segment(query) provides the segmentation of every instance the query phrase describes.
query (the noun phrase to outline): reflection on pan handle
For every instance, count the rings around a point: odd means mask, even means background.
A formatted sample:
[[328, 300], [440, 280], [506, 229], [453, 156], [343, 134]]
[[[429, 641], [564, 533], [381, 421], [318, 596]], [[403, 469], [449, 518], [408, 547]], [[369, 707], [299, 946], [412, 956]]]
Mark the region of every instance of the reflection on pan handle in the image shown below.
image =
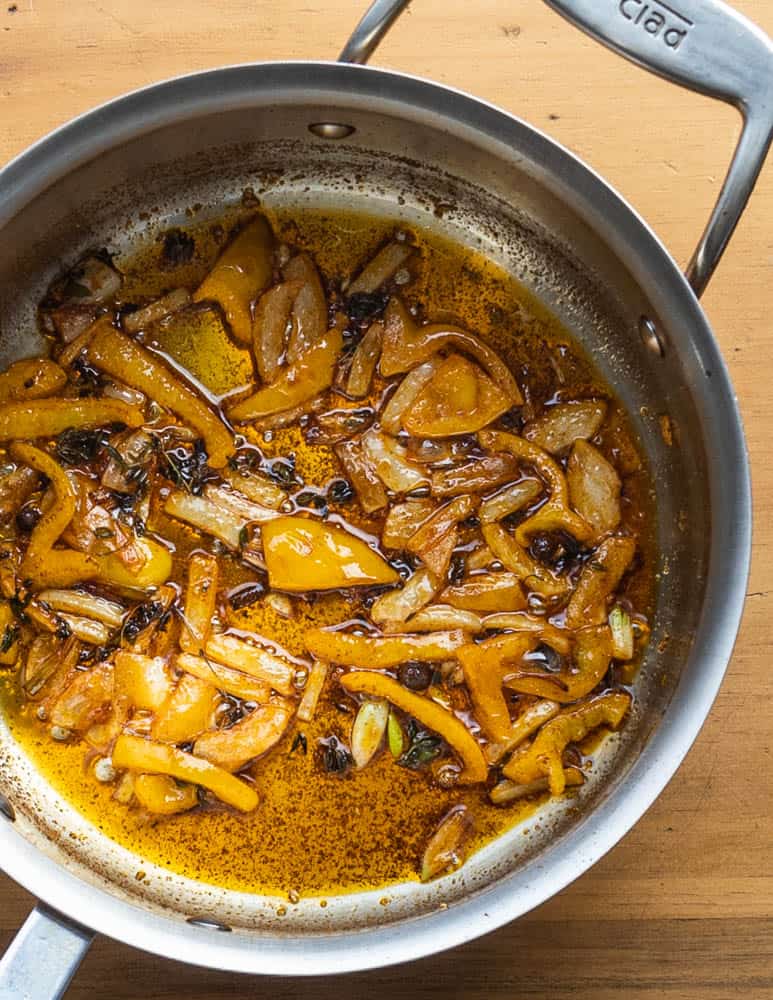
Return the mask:
[[[735, 229], [750, 196], [773, 139], [773, 46], [767, 35], [720, 0], [545, 0], [552, 8], [594, 38], [643, 67], [671, 81], [734, 105], [744, 117], [743, 129], [733, 160], [708, 224], [687, 269], [687, 278], [697, 296], [702, 295]], [[364, 64], [410, 0], [375, 0], [355, 29], [339, 60]]]
[[0, 961], [0, 1000], [58, 1000], [62, 997], [94, 938], [94, 932], [71, 921], [39, 903], [17, 934]]

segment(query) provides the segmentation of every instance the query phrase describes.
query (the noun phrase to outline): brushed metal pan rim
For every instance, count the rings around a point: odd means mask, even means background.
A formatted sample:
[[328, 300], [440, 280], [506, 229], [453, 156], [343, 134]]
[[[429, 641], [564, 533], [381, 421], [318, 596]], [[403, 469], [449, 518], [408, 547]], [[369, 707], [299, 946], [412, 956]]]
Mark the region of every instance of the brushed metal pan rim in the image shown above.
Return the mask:
[[307, 937], [258, 937], [241, 933], [223, 934], [152, 913], [82, 881], [21, 839], [11, 823], [0, 823], [0, 855], [5, 872], [46, 903], [101, 932], [136, 947], [181, 961], [232, 971], [286, 975], [314, 975], [368, 969], [415, 959], [462, 943], [498, 927], [537, 906], [570, 883], [614, 846], [644, 813], [667, 784], [691, 746], [714, 701], [731, 654], [742, 612], [751, 547], [751, 505], [748, 463], [740, 416], [728, 373], [702, 309], [674, 261], [644, 221], [598, 174], [541, 132], [504, 111], [461, 92], [413, 76], [368, 67], [302, 61], [242, 65], [183, 76], [133, 92], [82, 115], [43, 138], [0, 171], [0, 226], [46, 187], [78, 165], [138, 134], [217, 110], [266, 103], [330, 102], [333, 107], [373, 108], [399, 116], [417, 115], [475, 130], [482, 144], [499, 146], [503, 164], [528, 161], [536, 179], [568, 203], [624, 263], [649, 300], [657, 302], [671, 348], [687, 359], [692, 375], [689, 387], [712, 450], [706, 452], [712, 514], [710, 563], [700, 627], [686, 668], [664, 717], [624, 781], [556, 846], [547, 849], [533, 862], [489, 888], [442, 911], [402, 923], [359, 932]]

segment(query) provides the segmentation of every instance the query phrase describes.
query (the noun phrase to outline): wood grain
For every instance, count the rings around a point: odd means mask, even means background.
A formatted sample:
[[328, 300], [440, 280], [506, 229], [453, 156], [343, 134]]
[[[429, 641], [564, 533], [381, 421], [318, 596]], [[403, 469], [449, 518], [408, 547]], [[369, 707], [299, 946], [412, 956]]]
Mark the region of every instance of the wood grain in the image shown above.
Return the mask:
[[[773, 303], [773, 171], [767, 169], [704, 303], [728, 362], [745, 416], [755, 482], [755, 553], [745, 620], [730, 670], [709, 721], [684, 765], [658, 802], [617, 848], [574, 885], [520, 922], [454, 952], [405, 967], [325, 981], [252, 981], [175, 965], [100, 938], [68, 994], [70, 998], [211, 998], [261, 993], [282, 998], [384, 997], [533, 998], [715, 1000], [773, 998], [773, 875], [770, 858], [773, 812], [771, 622], [773, 615], [773, 467], [768, 460], [773, 421], [770, 373]], [[733, 110], [680, 91], [633, 68], [580, 35], [539, 3], [498, 0], [450, 3], [446, 0], [417, 0], [378, 52], [377, 63], [452, 84], [505, 107], [544, 129], [603, 173], [650, 222], [679, 261], [687, 260], [716, 195], [739, 128]], [[334, 58], [363, 7], [357, 0], [285, 0], [281, 5], [232, 0], [209, 4], [187, 0], [3, 0], [0, 18], [0, 161], [6, 160], [62, 121], [112, 96], [164, 77], [225, 63], [278, 58]], [[3, 879], [0, 931], [5, 944], [31, 904], [25, 892]], [[737, 7], [773, 34], [771, 0], [735, 0]]]

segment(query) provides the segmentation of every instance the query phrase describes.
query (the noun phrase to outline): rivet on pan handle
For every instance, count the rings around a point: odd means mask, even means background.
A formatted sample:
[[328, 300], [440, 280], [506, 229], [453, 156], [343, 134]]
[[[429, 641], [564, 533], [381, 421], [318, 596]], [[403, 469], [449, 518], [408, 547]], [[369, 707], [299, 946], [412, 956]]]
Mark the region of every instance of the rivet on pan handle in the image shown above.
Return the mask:
[[697, 296], [702, 295], [733, 233], [756, 182], [773, 138], [773, 44], [760, 29], [719, 0], [545, 0], [552, 8], [597, 40], [643, 67], [675, 83], [734, 105], [744, 117], [744, 126], [733, 160], [708, 224], [687, 269], [687, 278]]
[[59, 1000], [64, 994], [69, 983], [93, 940], [94, 932], [66, 918], [38, 903], [0, 960], [0, 1000]]
[[[773, 138], [773, 44], [761, 30], [720, 0], [544, 0], [551, 7], [594, 38], [643, 67], [671, 81], [734, 105], [744, 117], [744, 126], [733, 160], [708, 224], [687, 269], [687, 278], [698, 297], [705, 289], [733, 233], [750, 196]], [[407, 7], [409, 0], [375, 0], [355, 29], [339, 60], [364, 64], [402, 11]]]

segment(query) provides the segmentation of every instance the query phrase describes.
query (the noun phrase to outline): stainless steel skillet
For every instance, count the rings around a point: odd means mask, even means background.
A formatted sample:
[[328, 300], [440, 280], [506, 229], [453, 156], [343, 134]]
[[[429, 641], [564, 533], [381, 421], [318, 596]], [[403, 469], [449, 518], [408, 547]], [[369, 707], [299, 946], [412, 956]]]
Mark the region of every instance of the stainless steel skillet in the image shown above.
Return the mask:
[[[461, 872], [431, 886], [396, 886], [387, 909], [377, 903], [383, 893], [333, 898], [324, 911], [311, 899], [278, 916], [283, 900], [233, 893], [170, 876], [104, 839], [51, 791], [3, 729], [0, 733], [0, 784], [5, 800], [0, 826], [0, 857], [5, 870], [48, 904], [35, 911], [0, 966], [0, 996], [55, 996], [64, 988], [93, 933], [70, 920], [172, 958], [246, 972], [317, 974], [402, 961], [459, 943], [514, 918], [558, 891], [607, 851], [641, 815], [675, 771], [709, 710], [729, 658], [741, 611], [749, 552], [749, 484], [742, 430], [727, 373], [694, 293], [652, 233], [603, 181], [561, 148], [527, 125], [483, 103], [416, 78], [346, 64], [284, 63], [226, 68], [153, 86], [91, 112], [34, 146], [0, 173], [0, 363], [38, 350], [31, 309], [60, 263], [96, 242], [125, 247], [140, 233], [169, 226], [190, 204], [221, 205], [250, 183], [270, 203], [353, 205], [428, 226], [483, 249], [508, 267], [567, 322], [629, 406], [655, 469], [663, 565], [654, 640], [639, 683], [639, 715], [583, 794], [582, 810], [548, 809], [539, 836], [515, 830], [476, 856]], [[747, 122], [730, 176], [688, 273], [694, 290], [702, 291], [737, 221], [768, 149], [773, 121], [773, 51], [768, 40], [728, 8], [710, 0], [554, 0], [551, 5], [605, 42], [657, 72], [738, 106]], [[364, 60], [404, 3], [376, 3], [343, 54], [352, 61]], [[659, 434], [662, 414], [668, 414], [676, 433], [671, 448]]]

